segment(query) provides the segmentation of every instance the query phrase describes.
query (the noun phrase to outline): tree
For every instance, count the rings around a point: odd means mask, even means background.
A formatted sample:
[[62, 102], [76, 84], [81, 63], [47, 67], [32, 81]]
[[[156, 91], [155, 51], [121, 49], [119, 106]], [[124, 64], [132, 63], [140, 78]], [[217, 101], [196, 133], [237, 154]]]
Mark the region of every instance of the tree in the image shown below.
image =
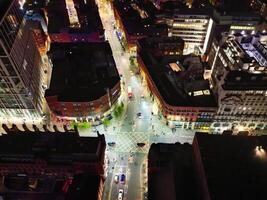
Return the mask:
[[114, 119], [115, 117], [116, 119], [119, 118], [119, 114], [116, 108], [115, 108], [113, 112]]
[[122, 101], [121, 103], [116, 105], [114, 109], [113, 114], [114, 118], [118, 119], [118, 118], [122, 116], [124, 108], [124, 105]]
[[79, 122], [71, 121], [70, 123], [70, 127], [73, 129], [76, 127], [80, 129], [87, 129], [91, 128], [91, 126], [90, 122]]
[[130, 64], [130, 68], [134, 73], [138, 73], [138, 67], [136, 57], [132, 56], [129, 57]]
[[103, 122], [104, 127], [107, 128], [110, 123], [110, 120], [108, 118], [104, 118], [102, 122]]
[[131, 56], [129, 57], [130, 63], [130, 65], [135, 65], [135, 61], [133, 56]]
[[122, 46], [124, 49], [124, 51], [128, 50], [128, 44], [125, 38], [126, 37], [122, 37], [121, 42]]

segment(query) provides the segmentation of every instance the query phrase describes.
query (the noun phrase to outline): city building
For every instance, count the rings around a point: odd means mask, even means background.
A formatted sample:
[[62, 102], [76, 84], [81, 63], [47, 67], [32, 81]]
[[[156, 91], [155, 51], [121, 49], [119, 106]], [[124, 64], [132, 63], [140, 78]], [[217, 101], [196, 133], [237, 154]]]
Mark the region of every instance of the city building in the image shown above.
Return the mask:
[[[148, 155], [148, 199], [155, 200], [178, 200], [176, 199], [185, 200], [193, 200], [197, 199], [197, 190], [195, 178], [193, 171], [192, 146], [188, 144], [182, 144], [178, 143], [174, 144], [168, 144], [161, 143], [157, 144], [151, 144]], [[164, 185], [169, 187], [163, 187]]]
[[228, 31], [232, 33], [240, 33], [244, 34], [244, 33], [248, 34], [253, 33], [256, 29], [258, 25], [260, 20], [260, 16], [252, 12], [245, 12], [231, 10], [229, 11], [219, 11], [215, 9], [214, 14], [214, 20], [216, 23], [216, 27], [219, 28], [223, 27], [227, 27]]
[[[14, 200], [19, 198], [24, 200], [33, 199], [62, 199], [74, 200], [77, 196], [80, 199], [92, 199], [99, 200], [102, 194], [103, 186], [105, 147], [106, 147], [104, 135], [98, 135], [98, 137], [79, 137], [78, 131], [69, 131], [64, 133], [60, 132], [41, 132], [36, 130], [35, 132], [26, 131], [19, 131], [15, 126], [11, 129], [7, 130], [7, 134], [2, 135], [0, 138], [1, 147], [0, 162], [0, 175], [1, 179], [0, 190], [0, 197], [5, 200]], [[85, 184], [90, 187], [85, 187]]]
[[[166, 144], [160, 143], [151, 145], [148, 155], [148, 199], [159, 200], [163, 200], [168, 199], [172, 200], [183, 199], [189, 200], [193, 199], [204, 200], [249, 200], [253, 199], [262, 200], [266, 199], [267, 192], [264, 188], [267, 181], [267, 168], [266, 164], [267, 158], [266, 150], [267, 146], [267, 136], [261, 136], [227, 135], [200, 133], [196, 133], [192, 145], [176, 143], [174, 144]], [[166, 185], [169, 187], [162, 187]]]
[[250, 7], [261, 16], [266, 20], [267, 18], [266, 19], [267, 15], [267, 4], [266, 0], [250, 0]]
[[136, 52], [136, 43], [138, 39], [149, 36], [167, 36], [168, 32], [166, 24], [158, 24], [154, 23], [154, 16], [158, 11], [150, 1], [146, 1], [115, 0], [112, 4], [116, 23], [119, 28], [117, 31], [117, 34], [122, 43], [123, 48], [127, 48], [132, 52]]
[[8, 118], [39, 119], [42, 117], [42, 108], [43, 104], [42, 99], [44, 92], [41, 82], [43, 64], [39, 50], [36, 44], [35, 32], [39, 29], [34, 23], [23, 20], [23, 12], [20, 8], [18, 1], [12, 0], [13, 1], [5, 0], [0, 2], [0, 71], [1, 69], [0, 78], [0, 116], [8, 120]]
[[89, 200], [87, 199], [94, 200], [102, 200], [102, 195], [103, 191], [104, 183], [103, 177], [99, 176], [100, 175], [82, 174], [77, 174], [76, 176], [75, 174], [66, 196], [66, 200], [78, 200], [76, 199], [83, 200]]
[[101, 200], [102, 196], [103, 189], [103, 185], [104, 179], [99, 175], [94, 175], [85, 173], [75, 175], [70, 179], [58, 178], [50, 175], [50, 176], [43, 175], [38, 177], [25, 174], [10, 174], [5, 176], [5, 180], [1, 178], [1, 182], [0, 196], [1, 200], [18, 200], [16, 199], [25, 200], [47, 200], [51, 199], [62, 200], [89, 200]]
[[219, 38], [215, 38], [212, 44], [212, 47], [208, 57], [208, 62], [211, 67], [211, 83], [218, 100], [218, 112], [213, 125], [215, 130], [221, 131], [225, 129], [244, 129], [248, 130], [253, 129], [267, 129], [266, 119], [267, 109], [267, 70], [266, 66], [267, 62], [266, 49], [267, 36], [265, 33], [251, 34], [235, 34], [233, 35], [225, 33]]
[[193, 7], [202, 7], [211, 6], [217, 9], [217, 10], [224, 11], [245, 12], [249, 11], [249, 6], [250, 0], [234, 0], [236, 1], [228, 0], [193, 0]]
[[103, 116], [107, 114], [113, 104], [116, 103], [120, 95], [121, 90], [120, 85], [120, 77], [115, 64], [110, 46], [108, 42], [94, 43], [81, 43], [75, 42], [73, 43], [52, 43], [49, 54], [53, 68], [51, 80], [49, 89], [46, 90], [45, 96], [51, 112], [59, 118], [73, 120], [85, 120], [94, 121], [103, 118]]
[[202, 134], [204, 133], [196, 133], [193, 143], [193, 156], [197, 177], [200, 194], [200, 199], [209, 200], [215, 199], [218, 200], [249, 200], [253, 199], [262, 200], [266, 199], [267, 192], [264, 188], [267, 178], [267, 167], [266, 162], [267, 157], [266, 153], [267, 143], [267, 136], [237, 136]]
[[47, 7], [47, 11], [46, 15], [48, 23], [48, 31], [51, 42], [82, 42], [80, 41], [89, 42], [97, 42], [105, 40], [104, 35], [104, 31], [102, 23], [98, 12], [98, 8], [94, 1], [72, 0], [50, 0]]
[[184, 8], [178, 9], [175, 7], [167, 10], [162, 7], [163, 14], [158, 15], [157, 21], [160, 23], [166, 23], [168, 26], [168, 36], [177, 36], [183, 39], [185, 43], [184, 54], [188, 54], [193, 52], [202, 54], [206, 53], [210, 40], [212, 35], [211, 34], [215, 24], [212, 18], [213, 13], [213, 9], [194, 9]]
[[260, 19], [261, 19], [259, 15], [251, 11], [249, 4], [247, 0], [234, 0], [236, 1], [226, 0], [222, 1], [218, 0], [213, 0], [209, 1], [205, 0], [194, 0], [193, 8], [197, 10], [210, 10], [210, 16], [212, 19], [212, 26], [210, 26], [209, 33], [210, 36], [206, 43], [203, 53], [205, 56], [209, 53], [212, 41], [214, 37], [223, 32], [238, 33], [247, 34], [255, 32], [258, 28], [259, 23]]
[[189, 55], [184, 56], [180, 54], [182, 48], [173, 53], [173, 46], [177, 45], [178, 48], [182, 46], [181, 38], [173, 37], [171, 38], [163, 38], [159, 45], [165, 50], [162, 55], [158, 52], [153, 54], [155, 47], [159, 42], [150, 38], [143, 38], [138, 41], [137, 58], [140, 67], [143, 80], [147, 86], [156, 105], [153, 109], [154, 113], [164, 117], [167, 121], [166, 123], [173, 127], [193, 129], [204, 129], [208, 130], [210, 125], [217, 110], [217, 105], [213, 93], [210, 89], [209, 82], [203, 79], [204, 67], [199, 56]]
[[213, 16], [217, 26], [225, 26], [225, 25], [229, 26], [231, 31], [240, 32], [244, 31], [248, 33], [251, 33], [255, 28], [259, 22], [260, 20], [260, 16], [251, 10], [250, 5], [250, 0], [234, 0], [236, 1], [228, 0], [213, 0], [209, 1], [205, 0], [195, 0], [194, 3], [195, 1], [194, 7], [199, 8], [213, 8], [215, 12]]

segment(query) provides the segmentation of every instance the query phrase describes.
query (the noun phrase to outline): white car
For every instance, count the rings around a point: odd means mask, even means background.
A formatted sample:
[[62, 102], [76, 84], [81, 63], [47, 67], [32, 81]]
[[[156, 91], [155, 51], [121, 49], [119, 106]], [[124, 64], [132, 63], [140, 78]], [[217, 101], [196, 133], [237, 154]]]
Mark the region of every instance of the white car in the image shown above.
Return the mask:
[[118, 200], [123, 200], [123, 196], [124, 190], [123, 189], [119, 189]]
[[115, 175], [114, 180], [115, 183], [118, 183], [119, 181], [119, 175]]

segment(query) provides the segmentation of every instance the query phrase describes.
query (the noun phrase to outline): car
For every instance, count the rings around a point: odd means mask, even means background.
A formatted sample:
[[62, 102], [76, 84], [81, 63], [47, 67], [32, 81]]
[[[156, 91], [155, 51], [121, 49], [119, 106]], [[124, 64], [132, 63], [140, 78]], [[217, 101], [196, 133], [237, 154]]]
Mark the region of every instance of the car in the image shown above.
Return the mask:
[[119, 175], [115, 175], [114, 178], [114, 182], [117, 183], [119, 182]]
[[123, 191], [123, 189], [119, 189], [118, 198], [118, 200], [123, 200], [124, 189]]
[[108, 116], [107, 114], [107, 119], [110, 120], [114, 117], [110, 114]]
[[141, 112], [138, 112], [137, 115], [139, 117], [142, 115]]
[[112, 147], [116, 145], [116, 143], [114, 142], [108, 142], [108, 146]]
[[145, 143], [137, 143], [137, 146], [140, 147], [144, 147], [145, 145]]
[[125, 174], [121, 174], [120, 177], [120, 183], [124, 184], [126, 179], [126, 178]]

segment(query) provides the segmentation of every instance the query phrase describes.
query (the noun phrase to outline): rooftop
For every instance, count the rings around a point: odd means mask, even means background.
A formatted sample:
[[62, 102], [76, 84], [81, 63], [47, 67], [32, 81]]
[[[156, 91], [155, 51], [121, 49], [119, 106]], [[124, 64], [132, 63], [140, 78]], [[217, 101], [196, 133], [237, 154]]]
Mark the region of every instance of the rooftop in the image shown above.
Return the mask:
[[225, 82], [222, 87], [226, 90], [267, 90], [267, 74], [255, 74], [249, 73], [245, 71], [238, 71], [234, 70], [236, 71], [229, 71], [227, 75], [226, 74]]
[[99, 137], [80, 137], [76, 134], [50, 133], [38, 133], [38, 132], [29, 134], [25, 133], [18, 132], [16, 133], [8, 134], [0, 136], [0, 163], [8, 161], [11, 162], [20, 162], [24, 158], [23, 162], [32, 162], [36, 159], [44, 159], [49, 162], [56, 164], [62, 161], [81, 161], [85, 162], [89, 160], [96, 160], [100, 159], [101, 155], [101, 150], [103, 142], [105, 141], [104, 136], [100, 135]]
[[254, 199], [261, 200], [265, 200], [267, 195], [265, 188], [267, 181], [267, 157], [266, 153], [267, 145], [267, 136], [238, 136], [216, 135], [196, 133], [195, 140], [198, 144], [198, 149], [193, 151], [199, 151], [203, 165], [204, 177], [206, 177], [209, 194], [212, 199], [221, 200], [249, 200]]
[[[179, 143], [173, 144], [152, 144], [149, 151], [148, 160], [148, 198], [155, 200], [196, 200], [196, 190], [195, 179], [193, 171], [192, 150], [192, 146], [188, 144], [183, 145]], [[164, 185], [168, 185], [168, 187], [161, 187]]]
[[59, 33], [63, 32], [74, 33], [79, 33], [88, 34], [94, 32], [102, 31], [103, 29], [101, 20], [98, 11], [97, 6], [90, 1], [90, 3], [85, 3], [85, 1], [77, 0], [50, 0], [47, 8], [48, 14], [48, 33]]
[[160, 24], [156, 24], [154, 23], [154, 19], [155, 15], [158, 11], [153, 5], [152, 3], [148, 1], [146, 2], [142, 0], [141, 1], [119, 0], [114, 0], [113, 3], [119, 14], [125, 29], [129, 35], [167, 35], [167, 25]]
[[[215, 107], [217, 106], [214, 95], [210, 89], [209, 82], [203, 78], [204, 67], [199, 57], [198, 56], [188, 55], [184, 56], [180, 55], [156, 55], [152, 53], [153, 49], [149, 50], [149, 48], [143, 48], [141, 42], [140, 46], [142, 47], [138, 50], [139, 54], [155, 84], [165, 102], [173, 106], [179, 106], [202, 107]], [[176, 41], [172, 41], [175, 43]]]
[[46, 92], [46, 96], [58, 96], [58, 100], [64, 102], [87, 102], [98, 99], [107, 93], [107, 88], [113, 88], [120, 80], [120, 79], [112, 53], [110, 46], [108, 42], [103, 42], [99, 43], [52, 43], [50, 50], [50, 58], [53, 64], [53, 68], [50, 87]]
[[75, 174], [73, 177], [58, 177], [44, 174], [40, 175], [32, 175], [21, 173], [13, 173], [5, 176], [0, 176], [0, 198], [2, 194], [4, 197], [8, 196], [8, 199], [16, 199], [27, 200], [29, 199], [34, 200], [41, 199], [45, 200], [49, 199], [66, 200], [98, 200], [98, 193], [101, 188], [101, 184], [102, 178], [100, 175], [95, 175], [84, 173]]
[[170, 37], [164, 36], [162, 37], [152, 37], [140, 39], [139, 38], [138, 42], [142, 48], [142, 49], [146, 49], [147, 48], [149, 50], [153, 49], [157, 50], [162, 48], [163, 50], [168, 44], [168, 47], [173, 46], [174, 46], [181, 49], [182, 52], [184, 47], [184, 42], [182, 38], [178, 37]]
[[100, 189], [100, 185], [101, 179], [100, 175], [80, 174], [76, 174], [78, 175], [74, 175], [72, 182], [72, 183], [69, 188], [66, 196], [66, 200], [89, 200], [87, 199], [94, 200], [98, 200], [98, 192]]

